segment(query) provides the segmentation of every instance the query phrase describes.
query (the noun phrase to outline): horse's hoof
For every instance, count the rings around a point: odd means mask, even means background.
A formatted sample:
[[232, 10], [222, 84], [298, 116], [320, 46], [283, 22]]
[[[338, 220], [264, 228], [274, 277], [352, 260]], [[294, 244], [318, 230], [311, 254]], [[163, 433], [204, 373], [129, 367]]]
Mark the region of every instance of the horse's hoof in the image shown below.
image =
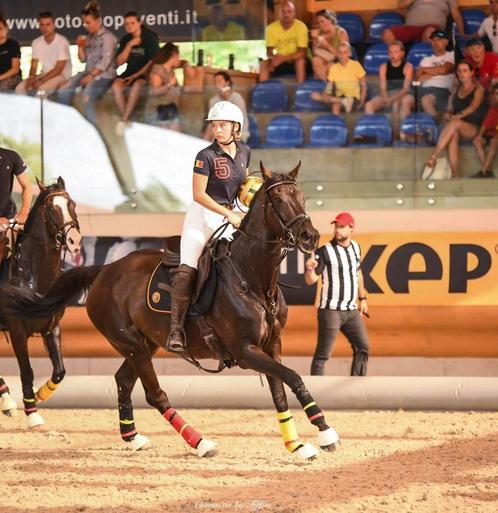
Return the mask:
[[309, 460], [314, 460], [318, 454], [318, 453], [317, 449], [311, 444], [308, 443], [304, 444], [298, 449], [294, 452], [300, 459]]
[[198, 454], [199, 457], [212, 456], [215, 454], [216, 443], [210, 440], [206, 439], [201, 439], [201, 440], [197, 446], [197, 450]]
[[44, 425], [45, 424], [43, 419], [37, 412], [33, 412], [27, 416], [27, 425], [29, 429]]
[[142, 435], [138, 434], [136, 434], [134, 438], [130, 443], [129, 441], [129, 447], [134, 451], [144, 450], [147, 449], [150, 444], [150, 440], [146, 437]]
[[325, 451], [333, 452], [337, 447], [340, 442], [339, 436], [335, 430], [331, 428], [329, 428], [323, 431], [319, 431], [318, 436], [318, 443], [321, 449]]
[[0, 411], [7, 416], [11, 417], [16, 415], [17, 411], [17, 405], [10, 395], [6, 393], [1, 397], [0, 402]]

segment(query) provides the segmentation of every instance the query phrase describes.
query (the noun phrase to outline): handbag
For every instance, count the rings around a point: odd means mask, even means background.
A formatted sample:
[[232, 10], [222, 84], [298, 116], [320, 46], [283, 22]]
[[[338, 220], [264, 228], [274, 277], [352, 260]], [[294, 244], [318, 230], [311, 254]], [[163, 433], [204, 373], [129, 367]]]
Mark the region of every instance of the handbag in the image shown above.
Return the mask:
[[422, 180], [448, 180], [452, 178], [451, 168], [448, 161], [445, 157], [437, 158], [435, 167], [425, 166], [422, 173]]
[[170, 121], [178, 117], [178, 109], [176, 104], [172, 102], [168, 104], [162, 105], [158, 105], [156, 109], [157, 113], [157, 119], [160, 121]]

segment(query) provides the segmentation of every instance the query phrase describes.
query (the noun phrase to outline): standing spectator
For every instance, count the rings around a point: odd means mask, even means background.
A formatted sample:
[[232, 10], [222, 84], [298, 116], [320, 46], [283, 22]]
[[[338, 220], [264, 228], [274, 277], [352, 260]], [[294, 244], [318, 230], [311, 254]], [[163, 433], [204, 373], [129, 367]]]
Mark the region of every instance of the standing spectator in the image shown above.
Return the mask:
[[322, 278], [322, 287], [318, 312], [318, 339], [311, 366], [311, 375], [323, 375], [325, 364], [329, 358], [337, 334], [340, 330], [347, 338], [353, 349], [353, 359], [351, 369], [351, 376], [365, 376], [367, 372], [369, 345], [367, 331], [361, 316], [368, 313], [367, 298], [360, 266], [361, 260], [361, 252], [359, 244], [352, 239], [354, 220], [350, 213], [342, 212], [332, 222], [335, 226], [334, 238], [318, 249], [316, 256], [312, 255], [306, 262], [305, 280], [308, 285], [312, 285]]
[[117, 67], [126, 64], [126, 70], [113, 82], [112, 87], [116, 103], [120, 111], [122, 118], [116, 128], [117, 135], [122, 135], [125, 128], [144, 88], [147, 84], [146, 75], [152, 60], [159, 50], [159, 42], [155, 33], [142, 26], [137, 12], [127, 12], [124, 19], [124, 26], [127, 33], [120, 41], [116, 57]]
[[448, 147], [448, 159], [452, 173], [452, 177], [458, 177], [458, 148], [460, 140], [473, 140], [477, 134], [486, 112], [486, 108], [484, 103], [485, 93], [482, 87], [473, 80], [471, 65], [467, 62], [462, 60], [457, 67], [457, 76], [458, 86], [450, 98], [445, 118], [448, 122], [444, 127], [439, 136], [435, 150], [425, 164], [433, 169], [437, 163], [437, 157], [444, 149]]
[[76, 88], [80, 86], [83, 90], [83, 101], [85, 108], [85, 116], [92, 124], [96, 124], [95, 102], [102, 97], [111, 85], [116, 75], [115, 54], [117, 39], [112, 33], [103, 26], [98, 2], [89, 1], [82, 11], [83, 24], [89, 35], [85, 36], [79, 36], [77, 40], [78, 46], [78, 58], [85, 63], [85, 70], [72, 77], [59, 91], [58, 97], [60, 102], [69, 105], [72, 101]]
[[466, 42], [465, 49], [465, 55], [472, 65], [473, 69], [473, 75], [484, 88], [489, 91], [494, 83], [498, 82], [498, 56], [493, 52], [486, 52], [484, 44], [481, 39], [474, 38]]
[[412, 64], [407, 62], [405, 58], [405, 51], [403, 43], [399, 41], [394, 41], [388, 47], [389, 62], [381, 65], [379, 69], [380, 89], [380, 95], [375, 97], [366, 103], [364, 111], [368, 114], [372, 114], [380, 110], [391, 107], [392, 111], [392, 116], [393, 134], [396, 139], [399, 135], [401, 111], [401, 99], [409, 93], [414, 72]]
[[431, 35], [433, 31], [438, 29], [442, 30], [446, 29], [448, 16], [450, 13], [457, 27], [458, 32], [463, 35], [464, 33], [464, 24], [462, 16], [459, 9], [457, 0], [398, 0], [398, 8], [403, 16], [405, 15], [405, 25], [396, 25], [384, 30], [382, 37], [384, 43], [389, 44], [395, 40], [400, 40], [405, 44], [417, 41], [429, 41]]
[[481, 38], [485, 36], [488, 38], [492, 46], [493, 52], [498, 53], [498, 32], [497, 28], [498, 18], [498, 0], [491, 0], [489, 1], [491, 13], [489, 17], [485, 18], [479, 28], [477, 34]]
[[[239, 108], [243, 115], [243, 126], [241, 132], [241, 139], [243, 142], [247, 142], [249, 135], [247, 111], [246, 105], [244, 100], [240, 93], [234, 91], [232, 81], [230, 75], [225, 71], [218, 71], [214, 76], [214, 85], [217, 90], [217, 93], [209, 99], [209, 110], [216, 103], [223, 101], [228, 101], [234, 104]], [[205, 130], [204, 134], [204, 138], [208, 140], [213, 140], [212, 126], [208, 125]]]
[[0, 92], [5, 91], [14, 90], [15, 88], [21, 80], [20, 61], [21, 53], [19, 43], [9, 37], [9, 30], [5, 19], [1, 13], [0, 16]]
[[337, 50], [341, 42], [349, 42], [349, 37], [347, 31], [338, 25], [336, 15], [332, 10], [324, 9], [316, 12], [315, 19], [317, 27], [310, 32], [312, 39], [312, 64], [314, 77], [322, 80], [326, 80], [327, 73], [330, 65], [337, 60]]
[[[53, 91], [58, 88], [71, 77], [71, 62], [69, 41], [66, 38], [55, 31], [54, 17], [51, 12], [41, 12], [38, 17], [41, 36], [35, 39], [32, 43], [32, 58], [29, 77], [21, 82], [16, 88], [16, 93], [35, 92], [39, 90], [48, 91]], [[41, 74], [37, 73], [39, 63], [41, 66]]]
[[202, 41], [232, 41], [245, 40], [245, 31], [243, 27], [237, 23], [226, 18], [223, 6], [219, 4], [210, 5], [209, 16], [209, 20], [210, 24], [203, 28], [201, 35]]
[[352, 111], [354, 107], [362, 109], [365, 103], [367, 90], [366, 72], [359, 62], [351, 59], [351, 48], [349, 43], [340, 43], [338, 50], [338, 62], [331, 65], [328, 72], [327, 79], [327, 85], [325, 91], [321, 93], [315, 92], [311, 94], [311, 98], [317, 101], [331, 104], [333, 114], [340, 115], [342, 108], [348, 113]]
[[[492, 88], [492, 94], [490, 100], [491, 105], [488, 110], [485, 118], [476, 137], [474, 138], [473, 143], [478, 155], [481, 165], [481, 170], [471, 178], [494, 178], [495, 176], [492, 169], [492, 165], [498, 149], [498, 84], [494, 84]], [[486, 154], [484, 147], [489, 142], [489, 147]]]
[[260, 67], [260, 81], [268, 80], [270, 76], [274, 76], [291, 73], [295, 73], [297, 83], [303, 82], [306, 77], [306, 56], [308, 44], [308, 30], [306, 25], [295, 17], [295, 7], [293, 3], [286, 0], [281, 4], [279, 16], [279, 20], [272, 23], [267, 27], [266, 39], [267, 51], [267, 60], [262, 61]]
[[[422, 83], [421, 87], [417, 91], [419, 95], [417, 109], [423, 108], [424, 112], [436, 117], [439, 112], [443, 112], [446, 108], [449, 96], [453, 85], [454, 75], [454, 52], [447, 52], [448, 38], [445, 32], [441, 30], [435, 30], [431, 35], [431, 43], [434, 54], [423, 58], [420, 63], [415, 75], [416, 80]], [[403, 97], [402, 101], [401, 118], [404, 119], [413, 109], [415, 105], [415, 97], [411, 94]]]

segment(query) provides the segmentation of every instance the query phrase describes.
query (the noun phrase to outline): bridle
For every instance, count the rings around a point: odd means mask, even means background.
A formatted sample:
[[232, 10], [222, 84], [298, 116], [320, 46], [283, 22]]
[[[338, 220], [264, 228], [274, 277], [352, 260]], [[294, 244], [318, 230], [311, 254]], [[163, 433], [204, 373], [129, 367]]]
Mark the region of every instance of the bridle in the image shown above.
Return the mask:
[[73, 228], [80, 232], [79, 222], [71, 217], [71, 220], [64, 223], [60, 226], [55, 218], [53, 214], [53, 207], [48, 202], [49, 199], [55, 196], [60, 196], [66, 198], [68, 202], [72, 201], [68, 193], [64, 191], [65, 192], [54, 192], [47, 194], [43, 201], [42, 206], [45, 210], [47, 220], [54, 234], [54, 243], [53, 247], [58, 251], [63, 248], [67, 251], [71, 252], [67, 244], [67, 236], [69, 232]]

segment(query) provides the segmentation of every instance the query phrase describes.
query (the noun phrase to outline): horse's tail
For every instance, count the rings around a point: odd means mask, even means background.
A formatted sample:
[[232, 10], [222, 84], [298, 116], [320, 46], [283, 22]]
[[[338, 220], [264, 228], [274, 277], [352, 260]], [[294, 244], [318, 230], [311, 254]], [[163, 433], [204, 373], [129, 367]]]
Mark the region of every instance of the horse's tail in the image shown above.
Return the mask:
[[101, 264], [87, 267], [75, 268], [63, 273], [53, 284], [45, 296], [40, 296], [27, 287], [17, 287], [6, 284], [0, 286], [0, 309], [4, 315], [25, 319], [50, 317], [59, 313], [69, 304], [77, 301], [83, 292], [88, 290], [103, 267]]

